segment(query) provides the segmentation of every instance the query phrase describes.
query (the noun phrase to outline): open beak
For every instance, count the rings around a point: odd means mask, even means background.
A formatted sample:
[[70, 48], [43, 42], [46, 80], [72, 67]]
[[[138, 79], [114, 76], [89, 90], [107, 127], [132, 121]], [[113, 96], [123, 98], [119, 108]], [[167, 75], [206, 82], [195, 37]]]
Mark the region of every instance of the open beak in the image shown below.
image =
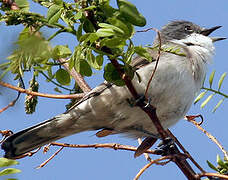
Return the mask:
[[223, 26], [216, 26], [208, 29], [204, 28], [200, 33], [201, 34], [207, 36], [209, 35], [217, 29], [221, 28]]
[[214, 42], [227, 39], [226, 37], [209, 37], [213, 40], [211, 41]]
[[[204, 28], [200, 33], [201, 34], [207, 36], [209, 35], [217, 29], [221, 28], [223, 26], [216, 26], [208, 29]], [[228, 38], [222, 37], [211, 37], [212, 41], [214, 42], [227, 39]]]

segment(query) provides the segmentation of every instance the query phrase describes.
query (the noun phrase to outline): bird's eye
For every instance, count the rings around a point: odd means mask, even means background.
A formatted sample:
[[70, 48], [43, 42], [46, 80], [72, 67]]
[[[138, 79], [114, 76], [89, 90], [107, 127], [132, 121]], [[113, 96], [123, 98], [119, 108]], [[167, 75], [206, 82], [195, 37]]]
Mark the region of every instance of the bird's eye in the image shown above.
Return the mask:
[[193, 31], [192, 27], [187, 25], [186, 27], [185, 25], [185, 31], [188, 32], [192, 33]]

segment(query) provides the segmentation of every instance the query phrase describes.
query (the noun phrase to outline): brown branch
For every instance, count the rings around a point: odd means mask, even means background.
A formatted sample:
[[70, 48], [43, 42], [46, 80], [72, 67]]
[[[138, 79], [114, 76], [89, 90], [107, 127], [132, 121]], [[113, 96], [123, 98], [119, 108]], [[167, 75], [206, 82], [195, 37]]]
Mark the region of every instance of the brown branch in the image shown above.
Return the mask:
[[10, 107], [14, 106], [18, 98], [17, 98], [12, 101], [6, 106], [1, 109], [0, 108], [0, 113], [4, 112], [6, 110]]
[[[122, 150], [133, 151], [133, 152], [137, 150], [137, 148], [132, 146], [118, 144], [116, 143], [112, 143], [96, 144], [71, 144], [61, 143], [53, 142], [49, 145], [55, 146], [59, 146], [73, 148], [96, 148], [94, 149], [101, 148], [108, 148], [116, 150]], [[154, 151], [152, 150], [148, 150], [146, 151], [145, 152], [145, 153], [152, 154], [158, 154]]]
[[61, 57], [58, 61], [61, 63], [62, 63], [64, 64], [63, 65], [65, 68], [70, 74], [74, 79], [82, 90], [84, 92], [90, 92], [92, 90], [88, 84], [86, 82], [82, 76], [82, 75], [75, 71], [75, 70], [73, 67], [70, 71], [69, 67], [70, 66], [66, 63], [63, 62], [66, 62], [66, 60], [62, 58]]
[[[138, 180], [143, 173], [153, 164], [159, 164], [160, 165], [159, 161], [164, 161], [162, 160], [170, 159], [168, 160], [172, 159], [172, 156], [164, 156], [160, 158], [155, 160], [152, 160], [141, 169], [135, 177], [134, 180]], [[167, 163], [168, 162], [165, 163], [166, 165]], [[171, 161], [167, 161], [169, 162]]]
[[227, 179], [228, 180], [228, 175], [226, 175], [215, 173], [208, 173], [206, 172], [201, 174], [195, 175], [200, 178], [203, 177], [216, 177], [224, 179]]
[[20, 92], [23, 93], [25, 93], [30, 95], [44, 97], [48, 98], [63, 99], [80, 99], [85, 96], [86, 93], [74, 94], [65, 95], [61, 95], [49, 94], [36, 92], [25, 89], [18, 87], [12, 85], [4, 82], [0, 81], [0, 85]]
[[53, 159], [61, 150], [62, 152], [62, 150], [64, 147], [63, 146], [61, 147], [49, 158], [44, 162], [37, 167], [37, 169], [44, 167], [47, 163]]
[[[167, 134], [167, 133], [162, 126], [158, 118], [156, 113], [156, 109], [151, 105], [141, 101], [140, 100], [137, 104], [150, 118], [155, 126], [158, 132], [162, 139], [164, 139], [169, 136]], [[196, 174], [189, 164], [185, 159], [175, 156], [176, 157], [172, 159], [173, 161], [179, 168], [184, 174], [187, 178], [192, 180], [196, 179], [195, 176]], [[118, 62], [114, 59], [110, 59], [111, 62], [114, 66], [120, 75], [120, 76], [124, 81], [128, 89], [134, 98], [138, 100], [139, 96], [134, 87], [129, 77], [124, 73], [122, 71]], [[177, 149], [176, 152], [178, 154], [181, 152]], [[106, 52], [110, 53], [110, 52], [109, 48]]]
[[169, 135], [175, 142], [180, 148], [184, 153], [184, 154], [188, 155], [187, 156], [199, 170], [203, 173], [207, 172], [193, 159], [193, 158], [190, 154], [183, 146], [179, 141], [171, 132], [168, 128], [167, 131], [167, 132]]
[[212, 140], [221, 150], [224, 154], [224, 155], [228, 160], [228, 153], [221, 144], [213, 135], [208, 132], [203, 128], [199, 125], [202, 125], [200, 124], [199, 123], [195, 121], [195, 118], [200, 116], [201, 115], [198, 115], [194, 116], [185, 116], [185, 119], [190, 122], [192, 123], [207, 136], [208, 136], [208, 138]]
[[161, 36], [159, 30], [158, 30], [155, 28], [149, 28], [157, 32], [158, 37], [159, 41], [158, 56], [157, 54], [156, 63], [154, 69], [150, 78], [148, 82], [144, 96], [147, 98], [147, 94], [148, 94], [149, 87], [154, 76], [157, 68], [161, 53], [161, 49], [162, 51], [161, 46]]

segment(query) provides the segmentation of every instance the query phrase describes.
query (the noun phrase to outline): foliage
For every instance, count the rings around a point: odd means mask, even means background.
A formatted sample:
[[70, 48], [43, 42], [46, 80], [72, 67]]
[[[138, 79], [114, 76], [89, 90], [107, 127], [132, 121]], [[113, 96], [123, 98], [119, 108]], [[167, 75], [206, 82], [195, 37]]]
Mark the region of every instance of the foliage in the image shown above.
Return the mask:
[[[3, 168], [1, 167], [6, 167], [14, 165], [17, 165], [18, 163], [17, 161], [4, 158], [0, 158], [0, 167]], [[21, 172], [21, 170], [14, 168], [6, 168], [0, 171], [0, 176], [3, 176], [17, 173]], [[14, 180], [16, 180], [15, 178]]]
[[221, 174], [227, 175], [228, 173], [228, 160], [226, 159], [222, 160], [218, 154], [217, 157], [217, 165], [218, 163], [217, 167], [212, 164], [211, 162], [207, 161], [208, 166], [212, 169], [216, 171]]
[[[2, 78], [8, 71], [15, 75], [15, 79], [23, 78], [25, 72], [32, 72], [34, 77], [41, 75], [45, 76], [49, 82], [51, 82], [61, 88], [67, 89], [71, 92], [75, 90], [64, 87], [71, 84], [71, 79], [68, 71], [62, 68], [63, 64], [59, 62], [59, 59], [64, 58], [70, 69], [74, 69], [83, 76], [91, 76], [93, 73], [93, 69], [98, 70], [102, 69], [105, 56], [111, 59], [118, 59], [123, 66], [122, 70], [127, 72], [132, 79], [134, 76], [134, 69], [130, 68], [129, 65], [134, 54], [137, 53], [150, 60], [152, 60], [145, 48], [141, 47], [135, 47], [131, 40], [134, 34], [134, 26], [144, 26], [146, 22], [145, 18], [140, 14], [135, 6], [126, 0], [117, 0], [118, 9], [111, 6], [109, 0], [79, 1], [71, 4], [61, 0], [50, 1], [42, 0], [34, 1], [47, 9], [46, 17], [34, 12], [29, 12], [29, 4], [27, 0], [16, 0], [18, 10], [12, 10], [11, 5], [11, 1], [6, 1], [2, 2], [1, 11], [5, 13], [0, 16], [0, 21], [4, 21], [9, 26], [23, 24], [24, 28], [20, 34], [16, 43], [16, 48], [8, 58], [8, 62], [0, 64], [0, 66], [4, 71], [1, 76]], [[68, 33], [77, 38], [79, 44], [75, 46], [73, 53], [66, 45], [58, 45], [52, 48], [50, 41], [63, 32]], [[104, 77], [105, 79], [118, 85], [125, 85], [113, 67], [109, 63], [104, 69]], [[57, 31], [48, 37], [44, 37], [40, 30], [43, 26]], [[55, 89], [59, 91], [56, 87]]]
[[203, 92], [200, 93], [196, 98], [194, 104], [195, 104], [201, 100], [205, 95], [208, 95], [206, 99], [201, 103], [201, 108], [204, 108], [212, 98], [213, 97], [216, 95], [218, 95], [222, 96], [222, 97], [215, 106], [212, 111], [213, 112], [215, 112], [222, 103], [224, 100], [228, 98], [228, 95], [222, 92], [221, 93], [221, 88], [225, 78], [227, 74], [226, 72], [222, 74], [218, 82], [218, 86], [217, 89], [213, 89], [212, 86], [214, 81], [215, 71], [213, 71], [210, 76], [209, 79], [209, 86], [208, 88], [204, 86], [202, 88]]

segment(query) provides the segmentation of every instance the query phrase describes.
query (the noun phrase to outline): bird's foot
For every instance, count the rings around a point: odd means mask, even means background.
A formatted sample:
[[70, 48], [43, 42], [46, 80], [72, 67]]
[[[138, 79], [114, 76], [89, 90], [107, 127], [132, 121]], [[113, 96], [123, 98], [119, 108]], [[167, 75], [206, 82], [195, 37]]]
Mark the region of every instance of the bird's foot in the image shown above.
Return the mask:
[[158, 146], [155, 151], [156, 151], [156, 153], [161, 155], [163, 156], [168, 155], [172, 155], [177, 153], [177, 147], [174, 142], [172, 138], [168, 137], [163, 140], [162, 141], [162, 142], [158, 144]]
[[131, 98], [132, 99], [127, 99], [128, 102], [131, 107], [140, 106], [146, 107], [145, 108], [149, 106], [151, 101], [151, 98], [146, 98], [145, 95], [140, 95], [137, 99]]

